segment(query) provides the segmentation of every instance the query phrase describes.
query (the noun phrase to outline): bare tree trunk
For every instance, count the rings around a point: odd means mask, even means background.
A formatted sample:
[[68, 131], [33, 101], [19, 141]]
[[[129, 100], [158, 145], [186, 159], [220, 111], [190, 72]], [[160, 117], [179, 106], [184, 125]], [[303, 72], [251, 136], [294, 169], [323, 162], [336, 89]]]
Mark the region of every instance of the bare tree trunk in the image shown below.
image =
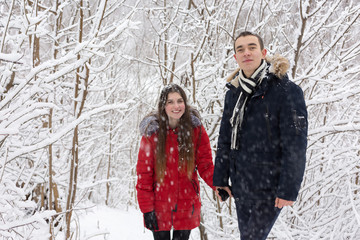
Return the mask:
[[[49, 210], [53, 210], [53, 200], [54, 202], [54, 207], [56, 211], [57, 212], [61, 212], [61, 207], [59, 202], [58, 201], [59, 195], [58, 191], [57, 186], [53, 181], [53, 144], [50, 144], [48, 148], [49, 154], [48, 173], [49, 171]], [[59, 14], [55, 16], [55, 26], [54, 28], [55, 36], [58, 36], [58, 32], [60, 29], [62, 17], [62, 12], [59, 12]], [[54, 240], [55, 239], [54, 232], [54, 217], [49, 218], [49, 226], [50, 240]], [[53, 108], [51, 108], [49, 114], [49, 133], [51, 134], [53, 131]], [[54, 41], [53, 56], [54, 59], [57, 59], [58, 47], [58, 41]], [[59, 0], [55, 0], [55, 13], [58, 14]], [[56, 69], [54, 69], [54, 72], [56, 72]], [[50, 99], [51, 102], [54, 99]], [[54, 195], [54, 200], [53, 198]]]
[[218, 217], [219, 219], [219, 225], [222, 230], [223, 228], [223, 220], [221, 214], [221, 209], [220, 202], [218, 198], [217, 196], [216, 198], [215, 192], [213, 192], [213, 196], [216, 200], [217, 206], [217, 212], [218, 212], [220, 216]]
[[2, 53], [4, 49], [3, 50], [4, 46], [6, 37], [8, 30], [9, 25], [11, 16], [12, 15], [15, 2], [15, 0], [13, 0], [11, 4], [11, 6], [8, 13], [9, 14], [7, 19], [5, 27], [2, 31], [3, 32], [2, 35], [0, 50], [0, 53]]
[[208, 240], [207, 234], [205, 230], [205, 227], [202, 225], [204, 221], [203, 219], [203, 215], [201, 212], [200, 217], [201, 217], [200, 220], [199, 230], [200, 232], [200, 239], [203, 240]]
[[[109, 149], [108, 158], [107, 175], [107, 180], [109, 180], [110, 177], [111, 164], [112, 152], [112, 120], [110, 120], [110, 125], [109, 130], [110, 134], [109, 135]], [[106, 184], [106, 197], [105, 204], [108, 205], [109, 203], [110, 186], [110, 182], [109, 181]], [[113, 111], [110, 112], [113, 113]]]
[[[356, 166], [357, 171], [355, 175], [356, 175], [355, 178], [355, 185], [359, 186], [360, 184], [360, 175], [359, 177], [360, 173], [360, 166], [358, 166], [360, 165]], [[358, 192], [357, 188], [355, 191], [354, 189], [354, 195], [357, 196]], [[360, 151], [358, 151], [357, 156], [360, 157]]]
[[[48, 165], [49, 177], [49, 210], [53, 210], [53, 198], [52, 200], [53, 192], [53, 181], [52, 177], [53, 173], [53, 163], [52, 165], [53, 159], [53, 153], [52, 144], [50, 144], [48, 148], [49, 152], [49, 161]], [[49, 226], [50, 240], [53, 240], [54, 235], [52, 234], [54, 233], [53, 228], [53, 217], [50, 218]], [[49, 115], [49, 132], [51, 135], [52, 131], [52, 118], [53, 110], [51, 107]]]
[[[66, 239], [70, 239], [71, 235], [71, 227], [70, 229], [71, 222], [71, 218], [76, 195], [77, 181], [78, 168], [79, 158], [79, 147], [78, 149], [79, 141], [78, 133], [79, 129], [79, 126], [76, 126], [73, 132], [72, 149], [72, 157], [70, 163], [70, 170], [68, 195], [67, 199], [66, 210]], [[76, 73], [75, 82], [74, 105], [74, 117], [79, 118], [81, 114], [81, 105], [78, 110], [78, 100], [80, 89], [80, 68], [77, 68]], [[79, 20], [79, 38], [78, 40], [81, 44], [83, 36], [83, 22], [84, 18], [83, 7], [83, 2], [84, 1], [80, 0], [79, 5], [79, 11], [80, 15]], [[85, 94], [86, 89], [83, 89], [83, 98], [81, 103], [82, 107], [83, 105]], [[77, 59], [80, 60], [80, 54], [78, 54]]]
[[298, 1], [300, 2], [300, 10], [299, 10], [301, 21], [301, 27], [299, 35], [297, 41], [297, 46], [295, 50], [294, 58], [294, 62], [291, 72], [292, 70], [292, 78], [295, 78], [296, 73], [297, 69], [297, 64], [299, 60], [299, 58], [301, 54], [301, 48], [303, 44], [302, 40], [303, 40], [305, 30], [307, 21], [307, 17], [310, 10], [311, 0], [309, 0], [309, 3], [307, 7], [306, 8], [306, 16], [303, 15], [303, 9], [302, 11], [303, 6], [302, 1]]

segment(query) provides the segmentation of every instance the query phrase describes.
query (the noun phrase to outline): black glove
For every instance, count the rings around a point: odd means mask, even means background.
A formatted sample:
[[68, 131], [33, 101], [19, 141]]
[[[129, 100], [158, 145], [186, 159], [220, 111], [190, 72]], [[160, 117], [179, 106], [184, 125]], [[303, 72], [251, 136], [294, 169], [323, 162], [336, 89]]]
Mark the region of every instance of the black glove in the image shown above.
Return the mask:
[[153, 210], [152, 212], [150, 212], [144, 213], [144, 220], [146, 228], [148, 228], [148, 229], [153, 231], [154, 230], [159, 230], [158, 225], [155, 213]]
[[[219, 188], [218, 189], [218, 193], [221, 198], [222, 201], [226, 201], [229, 197], [229, 195], [227, 191], [223, 189]], [[230, 191], [231, 191], [231, 187], [229, 186]]]

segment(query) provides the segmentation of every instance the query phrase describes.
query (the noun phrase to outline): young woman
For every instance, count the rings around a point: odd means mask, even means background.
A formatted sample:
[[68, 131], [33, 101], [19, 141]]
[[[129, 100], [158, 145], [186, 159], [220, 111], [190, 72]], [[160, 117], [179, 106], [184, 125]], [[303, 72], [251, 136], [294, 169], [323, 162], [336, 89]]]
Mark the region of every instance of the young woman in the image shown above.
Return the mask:
[[153, 231], [154, 240], [170, 240], [170, 230], [173, 229], [173, 240], [188, 240], [192, 229], [200, 225], [200, 202], [198, 173], [214, 191], [212, 179], [214, 169], [209, 138], [200, 120], [197, 112], [188, 105], [185, 93], [181, 87], [175, 84], [171, 84], [164, 87], [160, 95], [157, 112], [146, 116], [140, 124], [140, 130], [142, 137], [138, 156], [137, 171], [138, 178], [136, 187], [139, 205], [144, 217], [145, 227]]

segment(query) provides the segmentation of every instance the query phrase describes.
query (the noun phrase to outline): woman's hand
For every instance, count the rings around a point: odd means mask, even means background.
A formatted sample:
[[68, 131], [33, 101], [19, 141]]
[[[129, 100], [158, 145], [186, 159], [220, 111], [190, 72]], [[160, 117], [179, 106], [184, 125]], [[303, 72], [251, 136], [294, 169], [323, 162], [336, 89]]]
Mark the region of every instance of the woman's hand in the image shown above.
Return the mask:
[[153, 210], [152, 212], [150, 212], [144, 213], [144, 220], [146, 228], [148, 228], [148, 229], [153, 231], [155, 230], [159, 230], [158, 225], [155, 213]]

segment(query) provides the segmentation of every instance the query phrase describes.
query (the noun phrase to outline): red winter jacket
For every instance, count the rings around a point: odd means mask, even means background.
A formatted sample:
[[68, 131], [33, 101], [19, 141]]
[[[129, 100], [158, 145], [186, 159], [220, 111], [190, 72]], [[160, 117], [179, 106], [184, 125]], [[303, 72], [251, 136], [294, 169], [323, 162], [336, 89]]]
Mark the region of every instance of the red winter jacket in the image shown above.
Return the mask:
[[156, 182], [155, 163], [155, 155], [157, 132], [158, 126], [155, 116], [144, 119], [142, 123], [143, 127], [149, 126], [146, 133], [144, 131], [145, 128], [141, 129], [143, 132], [138, 156], [137, 171], [138, 178], [136, 188], [140, 209], [143, 213], [150, 212], [154, 210], [158, 221], [159, 231], [169, 231], [172, 226], [177, 230], [190, 230], [200, 225], [200, 207], [201, 209], [199, 182], [197, 175], [198, 170], [200, 175], [210, 187], [214, 189], [212, 180], [214, 167], [212, 160], [212, 155], [210, 145], [209, 138], [204, 128], [196, 117], [192, 116], [194, 131], [194, 148], [196, 152], [196, 159], [195, 160], [197, 171], [195, 170], [190, 181], [186, 173], [182, 171], [178, 171], [178, 163], [179, 157], [177, 137], [176, 133], [177, 129], [168, 131], [167, 136], [166, 151], [168, 155], [164, 180], [161, 184]]

